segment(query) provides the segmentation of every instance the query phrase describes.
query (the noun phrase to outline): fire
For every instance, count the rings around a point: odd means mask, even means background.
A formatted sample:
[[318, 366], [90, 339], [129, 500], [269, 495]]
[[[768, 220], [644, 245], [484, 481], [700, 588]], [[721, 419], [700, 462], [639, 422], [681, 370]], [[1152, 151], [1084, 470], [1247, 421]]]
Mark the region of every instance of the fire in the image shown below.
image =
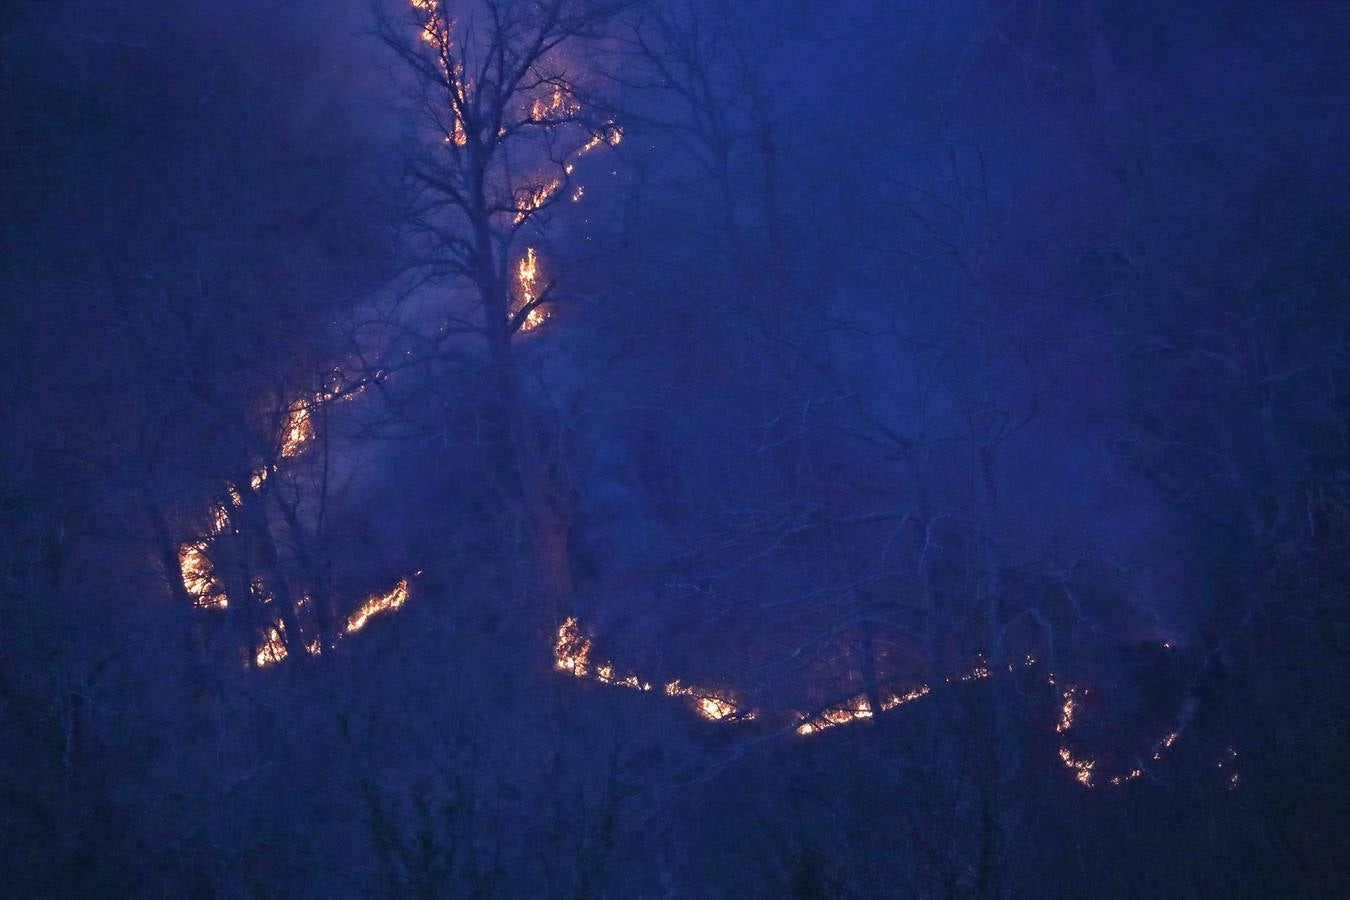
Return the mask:
[[530, 112], [530, 120], [534, 122], [555, 121], [571, 119], [580, 112], [581, 106], [569, 93], [565, 93], [562, 87], [555, 85], [552, 95], [546, 100], [537, 98], [533, 101]]
[[258, 668], [262, 668], [282, 662], [288, 654], [285, 644], [284, 631], [284, 625], [279, 621], [269, 627], [264, 641], [255, 654], [255, 662]]
[[193, 599], [194, 605], [201, 608], [224, 609], [228, 607], [228, 599], [215, 578], [212, 564], [207, 555], [209, 543], [205, 540], [183, 543], [179, 549], [179, 564], [185, 589]]
[[[518, 309], [523, 309], [538, 300], [537, 283], [539, 276], [539, 269], [536, 251], [533, 247], [527, 247], [526, 252], [517, 265], [517, 281], [519, 297]], [[527, 313], [520, 327], [520, 331], [527, 332], [536, 329], [549, 318], [549, 311], [540, 306], [536, 306]]]
[[889, 711], [897, 707], [921, 698], [929, 694], [930, 688], [926, 685], [920, 685], [919, 687], [905, 693], [897, 695], [891, 695], [882, 701], [882, 712]]
[[[463, 81], [463, 68], [461, 63], [452, 61], [453, 43], [451, 37], [454, 21], [443, 17], [441, 6], [436, 0], [409, 0], [410, 6], [423, 14], [423, 22], [418, 35], [420, 40], [436, 51], [437, 64], [448, 82], [453, 71], [454, 81]], [[458, 111], [452, 110], [452, 123], [450, 133], [445, 136], [445, 142], [461, 146], [467, 145], [468, 136]], [[469, 86], [465, 81], [464, 85], [466, 94]]]
[[435, 47], [445, 47], [449, 40], [449, 27], [442, 17], [437, 0], [409, 0], [411, 6], [425, 14], [426, 19], [419, 36], [421, 40]]
[[[514, 224], [520, 225], [534, 212], [549, 202], [563, 185], [563, 179], [554, 178], [528, 188], [517, 196]], [[621, 127], [612, 122], [608, 122], [575, 151], [572, 157], [563, 167], [564, 174], [569, 176], [575, 171], [575, 162], [602, 145], [618, 146], [622, 140], [623, 133]], [[572, 197], [574, 202], [580, 201], [584, 188], [579, 187]]]
[[1059, 721], [1056, 725], [1056, 732], [1063, 735], [1073, 727], [1078, 705], [1076, 688], [1071, 687], [1062, 694], [1063, 702]]
[[584, 677], [588, 674], [591, 645], [590, 640], [582, 635], [575, 617], [568, 617], [558, 629], [554, 645], [555, 668], [568, 672], [577, 677]]
[[310, 407], [306, 404], [298, 403], [291, 408], [283, 427], [281, 454], [282, 458], [289, 458], [298, 455], [307, 443], [315, 437], [315, 433], [311, 417]]
[[[607, 662], [592, 669], [592, 642], [582, 632], [576, 618], [569, 615], [557, 629], [553, 646], [554, 668], [578, 678], [591, 678], [603, 684], [628, 688], [646, 693], [652, 691], [652, 684], [633, 673], [619, 675], [613, 663]], [[744, 711], [731, 699], [722, 692], [684, 685], [678, 679], [664, 685], [663, 692], [666, 696], [692, 698], [694, 710], [703, 718], [715, 721], [728, 720], [747, 721], [754, 718], [754, 711]]]
[[825, 709], [811, 721], [801, 724], [795, 731], [800, 735], [808, 735], [835, 726], [849, 724], [858, 720], [871, 718], [873, 714], [869, 701], [865, 696], [859, 696], [838, 706]]
[[664, 693], [668, 696], [682, 696], [694, 698], [693, 708], [703, 718], [714, 721], [719, 721], [734, 718], [741, 721], [753, 720], [755, 716], [753, 711], [741, 711], [735, 702], [724, 696], [711, 690], [683, 685], [678, 679], [665, 684]]
[[[809, 735], [834, 727], [872, 718], [874, 714], [870, 701], [866, 695], [859, 695], [839, 705], [830, 707], [800, 723], [795, 730], [798, 735]], [[930, 691], [929, 685], [923, 684], [909, 691], [898, 694], [889, 694], [879, 699], [881, 712], [887, 712], [928, 695]]]
[[364, 392], [368, 382], [362, 381], [343, 387], [340, 374], [336, 374], [332, 388], [313, 393], [308, 399], [298, 400], [288, 407], [286, 417], [282, 425], [280, 454], [283, 459], [294, 458], [304, 451], [317, 437], [312, 414], [322, 405], [334, 401], [345, 402]]
[[1095, 761], [1090, 759], [1075, 759], [1067, 747], [1060, 747], [1059, 755], [1064, 765], [1075, 772], [1075, 778], [1085, 787], [1093, 787], [1093, 771], [1096, 765]]
[[362, 629], [371, 618], [384, 612], [401, 608], [409, 597], [408, 580], [404, 577], [390, 591], [370, 597], [362, 606], [349, 616], [345, 624], [344, 634], [352, 634]]
[[[214, 505], [211, 511], [211, 524], [205, 537], [182, 543], [179, 547], [179, 566], [184, 586], [197, 607], [223, 609], [228, 608], [228, 598], [214, 575], [208, 552], [211, 541], [231, 529], [231, 509], [243, 507], [244, 499], [239, 486], [229, 485], [228, 490], [229, 504], [221, 503]], [[311, 415], [312, 405], [328, 401], [339, 396], [338, 388], [314, 394], [311, 401], [299, 401], [289, 408], [282, 430], [281, 457], [286, 458], [297, 456], [315, 437]], [[257, 493], [277, 466], [259, 468], [250, 475], [249, 488]], [[345, 400], [364, 389], [364, 385], [341, 396]]]
[[[1060, 746], [1059, 755], [1064, 765], [1075, 772], [1076, 779], [1085, 787], [1093, 787], [1093, 771], [1096, 765], [1095, 760], [1074, 758], [1068, 746]], [[1072, 686], [1063, 692], [1059, 718], [1055, 729], [1057, 733], [1063, 735], [1070, 731], [1075, 723], [1078, 706], [1078, 689]], [[1118, 778], [1113, 778], [1111, 784], [1120, 784]]]
[[530, 214], [543, 206], [557, 191], [561, 186], [561, 180], [556, 178], [538, 185], [526, 191], [522, 198], [517, 202], [517, 212], [514, 220], [515, 224], [521, 224]]
[[621, 677], [616, 675], [614, 667], [611, 663], [607, 663], [596, 670], [596, 679], [602, 683], [621, 687], [625, 687], [645, 692], [651, 690], [652, 686], [649, 682], [642, 681], [634, 674], [630, 673]]
[[[406, 603], [409, 595], [407, 578], [400, 580], [390, 591], [372, 596], [346, 620], [343, 634], [352, 634], [364, 627], [370, 618], [386, 611], [398, 609]], [[286, 645], [287, 637], [284, 624], [279, 620], [269, 626], [263, 642], [255, 654], [255, 663], [259, 669], [285, 661], [288, 654]], [[323, 652], [323, 643], [320, 637], [314, 636], [304, 642], [305, 651], [312, 656], [320, 656]], [[303, 596], [294, 604], [297, 612], [304, 610], [313, 601], [307, 596]]]
[[[991, 671], [983, 656], [979, 655], [976, 660], [976, 664], [969, 670], [956, 678], [959, 682], [968, 682], [976, 680], [982, 680], [990, 677]], [[953, 679], [949, 677], [946, 680], [950, 683]]]

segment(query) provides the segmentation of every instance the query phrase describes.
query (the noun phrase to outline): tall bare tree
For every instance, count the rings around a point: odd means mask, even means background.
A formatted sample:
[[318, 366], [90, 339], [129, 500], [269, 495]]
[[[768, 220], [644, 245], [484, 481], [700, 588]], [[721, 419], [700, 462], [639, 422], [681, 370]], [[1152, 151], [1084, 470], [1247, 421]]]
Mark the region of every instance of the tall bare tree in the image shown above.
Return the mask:
[[534, 587], [545, 599], [558, 600], [574, 590], [568, 546], [573, 509], [567, 490], [557, 473], [559, 437], [541, 430], [531, 419], [515, 348], [518, 337], [544, 321], [554, 284], [541, 282], [534, 248], [522, 248], [522, 234], [544, 229], [550, 208], [574, 195], [571, 180], [577, 160], [599, 147], [618, 143], [622, 133], [612, 121], [590, 117], [582, 111], [567, 52], [571, 44], [600, 36], [615, 4], [554, 0], [487, 0], [478, 4], [431, 0], [407, 0], [400, 14], [382, 7], [378, 34], [406, 66], [423, 138], [406, 162], [414, 193], [407, 217], [416, 250], [413, 262], [419, 270], [469, 286], [478, 301], [469, 315], [452, 317], [447, 333], [480, 337], [485, 343], [502, 417], [506, 424], [511, 461], [532, 549]]

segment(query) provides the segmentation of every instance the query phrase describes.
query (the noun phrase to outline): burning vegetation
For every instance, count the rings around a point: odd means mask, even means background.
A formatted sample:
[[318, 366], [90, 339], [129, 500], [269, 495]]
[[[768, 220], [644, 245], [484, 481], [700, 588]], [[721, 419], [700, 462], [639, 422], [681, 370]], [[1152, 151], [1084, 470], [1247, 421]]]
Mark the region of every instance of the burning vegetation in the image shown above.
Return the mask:
[[[575, 617], [566, 618], [556, 631], [553, 649], [554, 668], [573, 677], [648, 692], [653, 686], [633, 673], [618, 674], [613, 662], [597, 666], [592, 662], [593, 643], [584, 633]], [[692, 711], [705, 720], [720, 722], [755, 722], [766, 715], [762, 710], [747, 708], [725, 690], [687, 685], [678, 679], [667, 682], [662, 692], [665, 696], [689, 698]], [[769, 718], [789, 718], [793, 733], [803, 737], [874, 718], [872, 700], [864, 693], [807, 714], [788, 711]], [[1076, 754], [1066, 742], [1058, 748], [1058, 758], [1079, 784], [1090, 789], [1100, 784], [1098, 760]], [[1074, 686], [1062, 691], [1054, 732], [1065, 741], [1078, 722], [1086, 689]], [[932, 689], [925, 683], [906, 690], [879, 694], [880, 709], [884, 714], [931, 695]], [[981, 656], [970, 670], [944, 680], [950, 685], [985, 681], [994, 676], [990, 666]], [[1110, 777], [1105, 783], [1115, 787], [1143, 776], [1144, 768], [1134, 765], [1124, 773]], [[1161, 761], [1164, 751], [1173, 747], [1180, 733], [1172, 730], [1158, 743], [1152, 758]], [[1038, 660], [1027, 654], [1021, 667], [1033, 668]], [[1235, 772], [1229, 776], [1230, 789], [1240, 783]], [[1055, 685], [1053, 673], [1043, 679], [1048, 686]], [[1236, 758], [1236, 751], [1229, 750], [1228, 762]]]

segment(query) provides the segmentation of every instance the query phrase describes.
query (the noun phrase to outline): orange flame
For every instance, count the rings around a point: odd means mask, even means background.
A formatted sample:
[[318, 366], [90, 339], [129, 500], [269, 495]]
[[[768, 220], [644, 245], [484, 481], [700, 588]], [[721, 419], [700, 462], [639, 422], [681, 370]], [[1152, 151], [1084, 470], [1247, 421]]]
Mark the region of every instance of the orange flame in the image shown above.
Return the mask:
[[407, 578], [400, 580], [390, 591], [370, 597], [365, 603], [349, 616], [345, 624], [345, 634], [352, 634], [362, 629], [371, 618], [384, 612], [401, 608], [406, 602], [409, 595]]

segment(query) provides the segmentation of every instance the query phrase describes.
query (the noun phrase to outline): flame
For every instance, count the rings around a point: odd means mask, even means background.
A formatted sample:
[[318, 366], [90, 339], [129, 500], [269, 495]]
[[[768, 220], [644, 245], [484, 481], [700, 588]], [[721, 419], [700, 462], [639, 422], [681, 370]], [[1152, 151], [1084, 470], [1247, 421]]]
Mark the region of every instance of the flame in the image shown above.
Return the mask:
[[[406, 578], [401, 580], [388, 592], [372, 596], [347, 619], [343, 634], [350, 634], [360, 630], [375, 615], [402, 607], [409, 597], [408, 582]], [[255, 653], [256, 666], [262, 668], [282, 662], [287, 656], [285, 626], [278, 620], [269, 626], [262, 644]], [[320, 637], [313, 637], [304, 643], [305, 651], [312, 656], [321, 656], [324, 649]], [[311, 598], [306, 595], [301, 597], [295, 604], [296, 611], [301, 611], [311, 604]], [[271, 599], [265, 598], [264, 603]]]
[[[418, 34], [419, 39], [436, 51], [437, 64], [448, 82], [453, 71], [454, 81], [463, 81], [463, 65], [452, 59], [453, 42], [451, 35], [455, 20], [445, 18], [442, 14], [441, 4], [434, 0], [409, 0], [410, 6], [423, 14], [423, 21]], [[451, 132], [444, 137], [445, 142], [465, 147], [468, 137], [458, 112], [452, 110]], [[465, 92], [470, 88], [468, 82], [464, 82]]]
[[345, 634], [352, 634], [362, 629], [371, 618], [386, 611], [400, 609], [406, 602], [409, 597], [408, 580], [404, 577], [390, 591], [370, 597], [365, 603], [349, 616], [345, 624]]
[[[960, 682], [968, 682], [976, 680], [982, 680], [990, 677], [991, 671], [983, 655], [977, 655], [976, 664], [969, 670], [956, 678]], [[948, 677], [946, 681], [951, 682], [952, 678]]]
[[719, 721], [732, 718], [742, 721], [754, 720], [755, 716], [753, 711], [742, 712], [734, 701], [718, 693], [707, 689], [685, 686], [678, 679], [665, 684], [664, 693], [668, 696], [686, 696], [694, 699], [693, 708], [703, 718], [714, 721]]
[[426, 43], [439, 48], [449, 48], [449, 25], [441, 16], [440, 4], [435, 0], [408, 0], [411, 6], [425, 15], [425, 21], [419, 35], [420, 39]]
[[298, 404], [292, 406], [283, 427], [281, 455], [284, 459], [298, 455], [308, 442], [316, 437], [308, 404]]
[[643, 681], [634, 674], [630, 673], [622, 677], [616, 676], [613, 663], [607, 663], [597, 668], [595, 678], [601, 683], [638, 690], [645, 693], [653, 688], [650, 682]]
[[[563, 182], [561, 178], [554, 178], [527, 189], [518, 196], [516, 203], [516, 214], [513, 221], [517, 225], [522, 224], [530, 215], [548, 202], [562, 186]], [[575, 171], [575, 162], [602, 145], [618, 146], [622, 139], [622, 128], [612, 122], [608, 122], [575, 151], [571, 160], [563, 165], [564, 174], [569, 176]], [[579, 201], [584, 189], [580, 187], [573, 196], [573, 201]]]
[[285, 644], [284, 627], [281, 622], [277, 621], [268, 628], [264, 641], [255, 654], [255, 662], [258, 668], [262, 668], [279, 663], [285, 659], [288, 654]]
[[582, 635], [575, 617], [568, 617], [558, 629], [554, 645], [555, 668], [568, 672], [577, 677], [585, 677], [588, 673], [591, 648], [591, 641]]
[[[533, 247], [527, 247], [526, 252], [517, 265], [517, 282], [519, 297], [518, 309], [522, 309], [535, 302], [538, 297], [536, 284], [539, 277], [539, 269], [536, 251]], [[527, 313], [519, 328], [523, 332], [533, 331], [549, 318], [549, 311], [540, 306], [536, 306]]]
[[888, 711], [902, 705], [924, 697], [930, 692], [930, 688], [925, 684], [903, 694], [897, 695], [892, 695], [882, 700], [882, 712]]
[[[874, 717], [874, 712], [866, 695], [859, 695], [839, 705], [828, 708], [798, 725], [796, 733], [803, 736], [817, 733], [826, 729]], [[929, 685], [923, 684], [902, 694], [888, 694], [880, 699], [881, 712], [886, 712], [930, 694]]]
[[527, 191], [517, 203], [517, 212], [514, 220], [514, 224], [521, 224], [530, 214], [543, 206], [561, 186], [561, 180], [556, 178], [547, 182], [537, 185]]
[[533, 101], [530, 111], [530, 120], [534, 122], [555, 121], [571, 119], [580, 112], [581, 106], [569, 93], [564, 92], [561, 85], [555, 85], [552, 95], [548, 100], [537, 98]]
[[345, 402], [364, 392], [367, 386], [365, 382], [353, 385], [344, 390], [341, 383], [341, 377], [339, 373], [331, 389], [317, 391], [307, 399], [298, 400], [289, 406], [282, 426], [280, 454], [283, 459], [292, 458], [303, 452], [317, 437], [312, 416], [319, 406], [334, 401]]
[[183, 543], [179, 549], [179, 564], [184, 587], [189, 595], [193, 598], [194, 606], [211, 609], [224, 609], [228, 607], [228, 598], [215, 578], [212, 564], [207, 555], [209, 543], [205, 540]]
[[1073, 727], [1078, 707], [1077, 692], [1076, 688], [1071, 687], [1062, 694], [1063, 701], [1060, 718], [1056, 725], [1056, 733], [1063, 734], [1067, 732]]
[[861, 695], [841, 705], [829, 708], [823, 711], [811, 721], [802, 724], [796, 730], [799, 735], [808, 735], [828, 728], [851, 723], [858, 720], [870, 718], [874, 715], [867, 697]]
[[[633, 673], [619, 675], [613, 663], [607, 662], [592, 669], [592, 642], [582, 632], [576, 618], [569, 615], [557, 629], [553, 648], [554, 668], [578, 678], [592, 677], [600, 683], [646, 692], [652, 691], [652, 684]], [[683, 685], [678, 679], [664, 685], [663, 694], [673, 697], [689, 697], [693, 699], [692, 707], [701, 717], [715, 721], [730, 719], [747, 722], [755, 717], [753, 711], [744, 711], [731, 699], [720, 691]]]
[[1064, 765], [1075, 772], [1075, 777], [1084, 787], [1093, 787], [1093, 771], [1096, 765], [1096, 761], [1089, 759], [1077, 759], [1073, 757], [1068, 747], [1060, 747], [1059, 755]]

